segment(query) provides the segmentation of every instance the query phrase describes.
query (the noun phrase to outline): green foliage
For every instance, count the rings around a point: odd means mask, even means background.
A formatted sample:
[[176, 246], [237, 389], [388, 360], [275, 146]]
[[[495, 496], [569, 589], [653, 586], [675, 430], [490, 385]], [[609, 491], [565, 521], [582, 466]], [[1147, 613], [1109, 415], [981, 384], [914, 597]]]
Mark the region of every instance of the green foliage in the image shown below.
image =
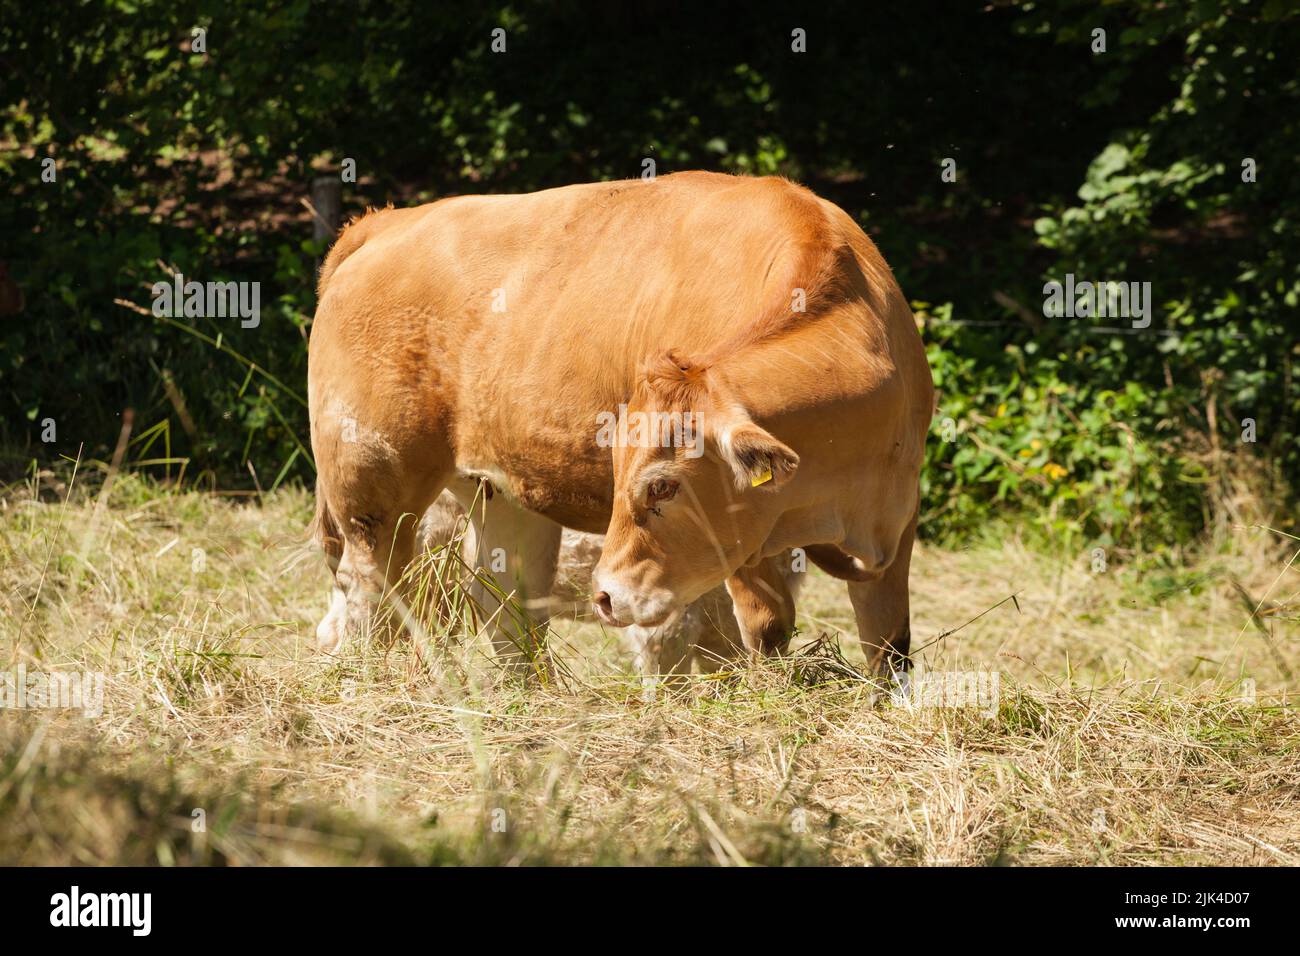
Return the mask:
[[941, 397], [922, 478], [923, 523], [952, 537], [974, 533], [998, 510], [1022, 514], [1047, 537], [1085, 538], [1097, 545], [1128, 544], [1141, 539], [1175, 541], [1188, 539], [1198, 530], [1201, 516], [1196, 463], [1179, 454], [1178, 436], [1160, 428], [1171, 412], [1166, 396], [1132, 380], [1117, 390], [1087, 379], [1076, 381], [1068, 373], [1067, 355], [1048, 360], [1017, 344], [978, 352], [953, 346], [959, 327], [944, 322], [950, 306], [928, 312], [922, 302], [917, 310], [925, 325], [929, 359]]
[[[1107, 143], [1093, 154], [1074, 198], [1046, 201], [1034, 225], [1038, 247], [1049, 254], [1034, 282], [1021, 281], [1015, 295], [1033, 309], [1043, 298], [1037, 283], [1065, 280], [1150, 282], [1154, 299], [1152, 327], [1139, 332], [1122, 319], [1048, 317], [1036, 328], [1012, 320], [1010, 332], [943, 324], [951, 308], [926, 316], [926, 336], [942, 397], [936, 432], [951, 417], [956, 439], [931, 445], [926, 497], [932, 530], [963, 534], [979, 526], [992, 508], [1010, 505], [1052, 534], [1085, 535], [1099, 544], [1183, 541], [1203, 527], [1214, 481], [1204, 450], [1222, 446], [1229, 468], [1254, 461], [1294, 491], [1300, 470], [1300, 387], [1294, 368], [1300, 345], [1295, 308], [1300, 292], [1300, 191], [1289, 169], [1300, 150], [1300, 83], [1292, 66], [1300, 49], [1296, 11], [1276, 4], [1115, 4], [1100, 19], [1094, 3], [1036, 5], [1016, 26], [1023, 36], [1051, 36], [1072, 56], [1099, 25], [1110, 27], [1104, 72], [1078, 102], [1114, 113]], [[1147, 108], [1127, 111], [1120, 91], [1128, 80], [1145, 73], [1152, 89], [1166, 91]], [[1255, 423], [1257, 445], [1243, 442], [1248, 419]], [[1256, 181], [1243, 174], [1246, 158], [1256, 161]]]
[[[408, 0], [346, 4], [115, 0], [62, 16], [6, 16], [0, 29], [0, 166], [9, 200], [0, 206], [5, 264], [27, 299], [23, 313], [0, 317], [0, 441], [23, 458], [111, 454], [125, 407], [136, 410], [136, 438], [127, 459], [232, 484], [311, 478], [306, 446], [305, 349], [318, 256], [304, 199], [311, 179], [355, 158], [361, 179], [344, 190], [348, 213], [372, 204], [420, 202], [457, 192], [520, 191], [579, 181], [640, 175], [646, 158], [662, 173], [696, 167], [797, 177], [853, 214], [877, 240], [908, 294], [948, 306], [923, 310], [931, 358], [960, 441], [934, 441], [926, 481], [927, 534], [964, 534], [995, 512], [1029, 515], [1048, 532], [1122, 541], [1186, 539], [1204, 524], [1207, 487], [1198, 454], [1207, 442], [1268, 463], [1293, 486], [1300, 469], [1296, 246], [1300, 201], [1291, 167], [1300, 151], [1297, 12], [1281, 2], [1047, 2], [969, 7], [927, 1], [874, 11], [869, 26], [848, 0], [796, 18], [807, 31], [808, 53], [791, 53], [789, 18], [774, 13], [531, 2], [477, 6]], [[1022, 319], [1041, 310], [1043, 284], [1069, 272], [1081, 279], [1152, 282], [1155, 318], [1144, 334], [1113, 334], [1097, 319]], [[162, 321], [114, 301], [144, 306], [170, 268], [201, 281], [260, 281], [263, 322], [253, 330], [227, 319]], [[1243, 418], [1257, 421], [1258, 446], [1240, 442]], [[491, 30], [506, 29], [508, 53], [490, 52]], [[58, 443], [39, 441], [44, 418], [58, 422]], [[43, 158], [57, 160], [58, 183], [41, 182]], [[1106, 28], [1108, 51], [1091, 52], [1091, 31]], [[207, 27], [206, 52], [191, 49], [193, 27]], [[957, 160], [957, 182], [939, 178], [944, 158]], [[1242, 159], [1257, 162], [1258, 182], [1243, 182]]]

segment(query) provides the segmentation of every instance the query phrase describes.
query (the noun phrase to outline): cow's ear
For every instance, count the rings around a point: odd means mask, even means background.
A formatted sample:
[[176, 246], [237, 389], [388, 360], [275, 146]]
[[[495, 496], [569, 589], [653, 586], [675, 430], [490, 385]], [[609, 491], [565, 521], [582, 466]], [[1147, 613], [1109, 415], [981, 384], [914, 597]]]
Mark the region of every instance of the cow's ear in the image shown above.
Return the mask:
[[717, 437], [721, 456], [733, 471], [737, 488], [742, 491], [752, 488], [765, 490], [780, 488], [792, 477], [799, 464], [799, 457], [794, 451], [762, 428], [750, 421], [736, 423], [722, 430]]

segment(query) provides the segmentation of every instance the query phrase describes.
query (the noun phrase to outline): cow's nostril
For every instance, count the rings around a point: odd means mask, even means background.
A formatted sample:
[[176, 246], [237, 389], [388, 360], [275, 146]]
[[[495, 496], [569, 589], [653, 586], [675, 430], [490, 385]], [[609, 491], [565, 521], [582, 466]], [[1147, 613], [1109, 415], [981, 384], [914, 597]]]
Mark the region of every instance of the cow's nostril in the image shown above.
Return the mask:
[[594, 595], [594, 604], [598, 612], [611, 618], [613, 618], [611, 598], [607, 592], [601, 591]]

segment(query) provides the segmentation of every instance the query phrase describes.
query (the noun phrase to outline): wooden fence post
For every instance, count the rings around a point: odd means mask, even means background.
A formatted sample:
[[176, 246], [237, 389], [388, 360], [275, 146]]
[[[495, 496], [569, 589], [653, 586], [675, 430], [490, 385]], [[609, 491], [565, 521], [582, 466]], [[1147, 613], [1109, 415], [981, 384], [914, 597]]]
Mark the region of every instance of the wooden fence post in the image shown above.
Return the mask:
[[[331, 242], [337, 234], [341, 223], [341, 179], [336, 176], [320, 176], [313, 179], [311, 186], [310, 210], [312, 214], [313, 232], [313, 240]], [[316, 273], [319, 274], [323, 260], [318, 258], [316, 262]]]
[[332, 240], [336, 234], [340, 225], [342, 192], [340, 179], [336, 176], [319, 176], [312, 181], [311, 192], [311, 201], [315, 212], [313, 216], [313, 240]]

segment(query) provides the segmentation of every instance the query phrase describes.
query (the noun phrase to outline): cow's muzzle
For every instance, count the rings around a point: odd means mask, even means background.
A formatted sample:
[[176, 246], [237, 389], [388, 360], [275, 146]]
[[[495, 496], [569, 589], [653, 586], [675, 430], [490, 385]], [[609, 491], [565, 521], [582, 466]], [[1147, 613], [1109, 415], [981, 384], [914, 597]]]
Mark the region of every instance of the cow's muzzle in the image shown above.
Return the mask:
[[593, 576], [594, 595], [592, 605], [596, 617], [606, 625], [619, 628], [634, 625], [645, 627], [657, 627], [674, 621], [681, 614], [681, 609], [672, 592], [661, 589], [652, 589], [645, 592], [629, 589], [611, 575], [597, 572]]

